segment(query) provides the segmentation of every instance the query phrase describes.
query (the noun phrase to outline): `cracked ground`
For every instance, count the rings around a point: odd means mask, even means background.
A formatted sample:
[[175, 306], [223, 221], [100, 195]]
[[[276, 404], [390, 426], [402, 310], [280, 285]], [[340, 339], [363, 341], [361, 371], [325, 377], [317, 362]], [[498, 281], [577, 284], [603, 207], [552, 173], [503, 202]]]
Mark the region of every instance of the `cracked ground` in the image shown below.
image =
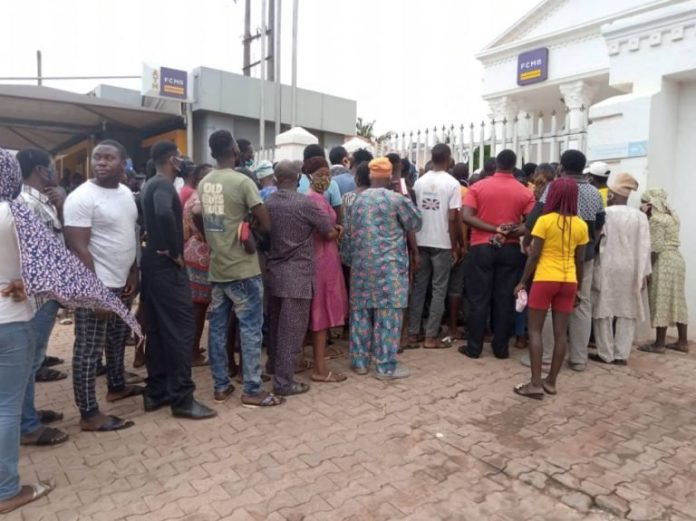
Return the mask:
[[[310, 393], [289, 399], [287, 405], [267, 411], [241, 408], [238, 390], [228, 402], [217, 406], [218, 418], [200, 423], [173, 419], [166, 409], [144, 415], [140, 399], [131, 398], [113, 405], [105, 403], [105, 379], [97, 379], [102, 410], [134, 420], [135, 427], [115, 433], [80, 433], [70, 380], [37, 385], [37, 406], [65, 412], [66, 419], [57, 425], [71, 433], [69, 442], [54, 448], [22, 447], [20, 469], [23, 482], [52, 478], [58, 486], [49, 496], [17, 512], [4, 516], [4, 520], [174, 520], [205, 521], [224, 520], [423, 520], [558, 521], [631, 519], [687, 521], [696, 517], [696, 357], [682, 354], [651, 355], [634, 351], [627, 367], [592, 364], [583, 374], [564, 370], [558, 380], [559, 395], [537, 402], [514, 395], [511, 387], [528, 379], [530, 373], [515, 360], [495, 360], [487, 347], [481, 360], [469, 360], [455, 350], [409, 351], [400, 358], [413, 372], [408, 380], [386, 383], [352, 374], [344, 384], [313, 384]], [[72, 327], [57, 326], [48, 352], [67, 359], [62, 369], [70, 372]], [[211, 379], [208, 366], [193, 369], [199, 399], [212, 405]], [[349, 371], [347, 358], [331, 361], [333, 370]], [[133, 348], [128, 348], [129, 366]]]

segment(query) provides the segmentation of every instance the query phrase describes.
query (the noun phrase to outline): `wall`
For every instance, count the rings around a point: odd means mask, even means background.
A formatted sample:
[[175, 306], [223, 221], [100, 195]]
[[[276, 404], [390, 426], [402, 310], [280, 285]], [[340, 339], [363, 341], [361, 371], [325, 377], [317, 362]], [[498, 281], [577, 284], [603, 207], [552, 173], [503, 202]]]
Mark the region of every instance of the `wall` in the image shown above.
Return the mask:
[[[239, 117], [258, 120], [261, 106], [260, 87], [260, 80], [228, 72], [201, 67], [193, 71], [195, 100], [194, 109], [229, 114]], [[354, 135], [357, 112], [356, 101], [304, 89], [297, 89], [297, 125], [306, 128], [310, 128], [342, 135]], [[290, 124], [291, 113], [290, 109], [291, 91], [290, 86], [282, 85], [281, 94], [281, 124]], [[275, 106], [274, 84], [266, 81], [264, 102], [265, 118], [273, 122]], [[273, 141], [267, 140], [266, 146], [272, 145]]]
[[679, 96], [678, 117], [676, 125], [676, 134], [677, 138], [674, 156], [677, 162], [673, 171], [674, 181], [673, 187], [669, 192], [671, 202], [681, 218], [681, 249], [686, 261], [687, 269], [687, 300], [689, 307], [689, 316], [691, 327], [691, 337], [696, 336], [696, 240], [694, 240], [694, 223], [696, 223], [696, 204], [694, 204], [694, 194], [696, 194], [696, 179], [693, 174], [693, 168], [685, 170], [684, 165], [691, 165], [696, 143], [696, 81], [683, 82], [679, 87]]

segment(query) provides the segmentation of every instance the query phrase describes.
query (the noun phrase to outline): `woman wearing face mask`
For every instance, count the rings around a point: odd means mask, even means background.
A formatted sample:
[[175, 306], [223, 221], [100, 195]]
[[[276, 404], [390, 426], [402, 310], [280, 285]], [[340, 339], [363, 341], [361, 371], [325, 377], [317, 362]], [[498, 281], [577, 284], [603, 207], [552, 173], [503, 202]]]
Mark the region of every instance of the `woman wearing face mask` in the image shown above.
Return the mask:
[[[326, 361], [326, 351], [328, 332], [330, 328], [344, 326], [348, 308], [347, 295], [337, 243], [333, 240], [327, 240], [317, 235], [315, 239], [315, 273], [314, 296], [312, 301], [310, 327], [314, 352], [314, 371], [311, 379], [316, 382], [340, 382], [346, 380], [346, 376], [329, 370]], [[328, 215], [333, 225], [337, 222], [336, 213], [323, 195], [331, 183], [329, 165], [323, 157], [315, 157], [305, 161], [305, 172], [310, 176], [311, 182], [307, 196], [324, 212]]]

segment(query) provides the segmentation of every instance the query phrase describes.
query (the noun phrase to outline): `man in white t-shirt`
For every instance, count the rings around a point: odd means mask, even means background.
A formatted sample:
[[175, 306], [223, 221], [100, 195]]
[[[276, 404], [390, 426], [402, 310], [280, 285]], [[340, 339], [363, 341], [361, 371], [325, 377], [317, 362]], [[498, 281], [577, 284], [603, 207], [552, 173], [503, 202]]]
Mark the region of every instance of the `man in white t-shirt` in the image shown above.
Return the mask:
[[421, 230], [415, 234], [422, 264], [416, 273], [413, 286], [409, 320], [409, 344], [417, 344], [421, 326], [423, 310], [428, 289], [432, 284], [432, 295], [428, 317], [425, 327], [425, 348], [451, 347], [440, 343], [438, 337], [447, 293], [450, 271], [453, 264], [461, 261], [462, 255], [459, 220], [461, 206], [460, 185], [447, 171], [451, 158], [451, 150], [447, 144], [437, 144], [432, 149], [432, 169], [417, 180], [414, 187], [418, 209], [421, 211], [423, 223]]
[[[136, 224], [138, 213], [131, 191], [119, 182], [125, 170], [127, 154], [123, 146], [116, 141], [104, 140], [93, 149], [92, 158], [94, 178], [82, 184], [69, 195], [64, 206], [64, 235], [68, 246], [87, 267], [95, 272], [102, 283], [127, 302], [134, 298], [138, 288], [138, 271], [136, 262]], [[111, 402], [143, 393], [143, 387], [134, 385], [126, 385], [124, 362], [125, 343], [130, 333], [128, 326], [118, 317], [112, 314], [79, 307], [75, 312], [75, 339], [73, 361], [73, 379], [75, 399], [81, 415], [81, 429], [87, 431], [109, 431], [131, 427], [133, 423], [114, 416], [109, 416], [100, 412], [96, 396], [95, 385], [97, 365], [105, 346], [108, 386], [107, 401]]]

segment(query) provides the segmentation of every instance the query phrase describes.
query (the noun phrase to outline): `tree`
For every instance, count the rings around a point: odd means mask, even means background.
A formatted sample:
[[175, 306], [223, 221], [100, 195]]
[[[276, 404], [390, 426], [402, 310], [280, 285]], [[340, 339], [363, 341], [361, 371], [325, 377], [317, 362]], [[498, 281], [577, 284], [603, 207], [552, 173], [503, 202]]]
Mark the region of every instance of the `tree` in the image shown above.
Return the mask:
[[372, 139], [374, 136], [374, 130], [375, 120], [369, 122], [365, 122], [362, 117], [358, 117], [356, 123], [356, 134], [361, 137]]

